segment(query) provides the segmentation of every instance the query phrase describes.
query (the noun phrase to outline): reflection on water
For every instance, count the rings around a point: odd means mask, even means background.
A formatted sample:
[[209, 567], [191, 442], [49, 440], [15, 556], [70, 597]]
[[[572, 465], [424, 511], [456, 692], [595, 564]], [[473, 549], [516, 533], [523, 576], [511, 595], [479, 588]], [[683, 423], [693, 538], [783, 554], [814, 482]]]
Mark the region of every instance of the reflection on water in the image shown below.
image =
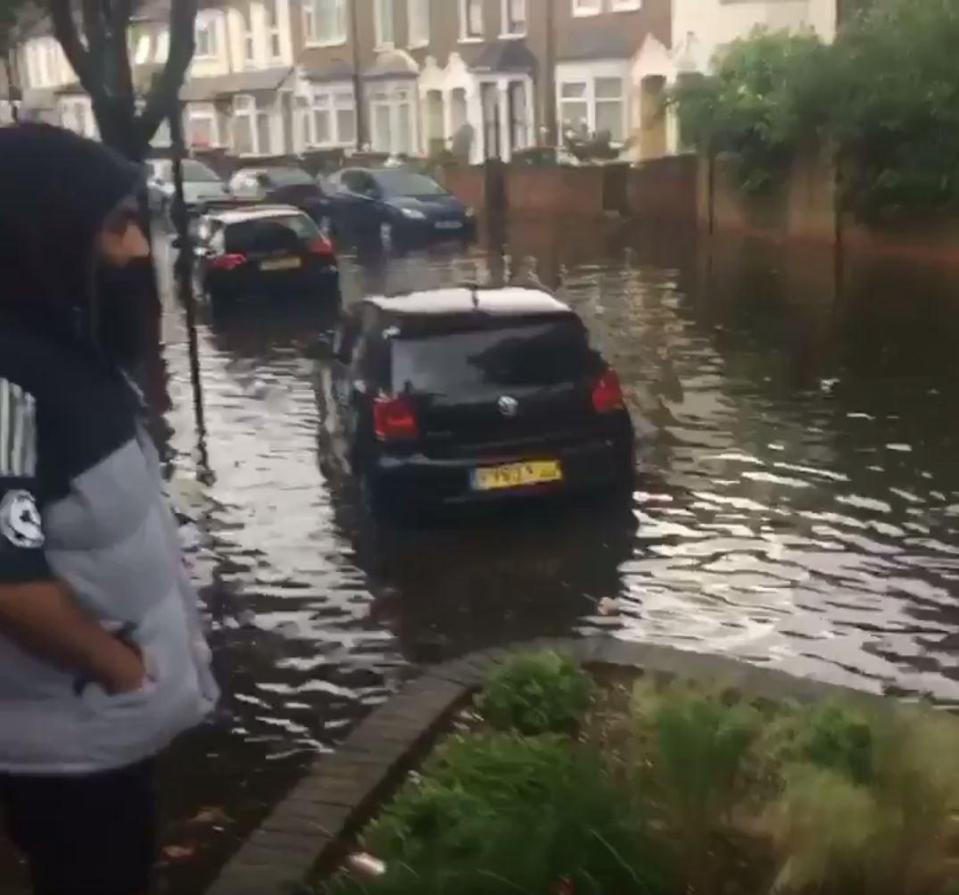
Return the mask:
[[[334, 748], [354, 722], [424, 664], [484, 646], [541, 635], [607, 630], [624, 637], [722, 653], [870, 690], [924, 693], [958, 702], [959, 416], [955, 411], [959, 341], [959, 296], [943, 274], [848, 265], [842, 289], [835, 288], [831, 257], [780, 256], [768, 248], [745, 245], [706, 250], [686, 236], [632, 233], [613, 223], [605, 227], [513, 227], [484, 246], [390, 258], [345, 260], [345, 298], [474, 280], [534, 276], [559, 292], [583, 314], [597, 343], [620, 370], [640, 433], [641, 478], [630, 510], [589, 503], [471, 518], [439, 530], [407, 531], [366, 525], [349, 484], [329, 478], [316, 401], [316, 335], [326, 322], [276, 307], [201, 323], [199, 334], [208, 433], [205, 461], [194, 425], [183, 315], [168, 307], [166, 365], [166, 461], [194, 573], [213, 619], [216, 659], [226, 698], [216, 723], [179, 744], [167, 766], [167, 843], [197, 845], [199, 857], [170, 867], [166, 889], [181, 895], [199, 892], [210, 870], [317, 752]], [[185, 822], [207, 805], [223, 806], [231, 819], [213, 826]]]

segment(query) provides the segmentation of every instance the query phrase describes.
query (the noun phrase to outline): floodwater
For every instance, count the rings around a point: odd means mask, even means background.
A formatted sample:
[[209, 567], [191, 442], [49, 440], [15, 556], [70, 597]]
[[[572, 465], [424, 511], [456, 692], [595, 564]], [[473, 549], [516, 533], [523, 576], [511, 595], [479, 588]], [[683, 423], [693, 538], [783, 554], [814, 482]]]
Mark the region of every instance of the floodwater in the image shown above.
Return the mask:
[[349, 484], [329, 477], [315, 394], [318, 320], [300, 311], [262, 308], [221, 320], [201, 316], [198, 337], [206, 433], [198, 431], [182, 310], [171, 301], [166, 314], [165, 369], [155, 370], [154, 402], [166, 408], [161, 436], [193, 571], [212, 621], [217, 670], [226, 694], [217, 719], [179, 744], [163, 765], [165, 891], [197, 895], [225, 856], [318, 753], [334, 749], [355, 722], [424, 665], [482, 647], [544, 635], [606, 631], [616, 636], [717, 653], [871, 691], [917, 694], [959, 704], [959, 294], [948, 273], [875, 263], [837, 269], [831, 256], [785, 254], [767, 246], [698, 244], [689, 234], [644, 233], [613, 221], [589, 226], [516, 224], [469, 247], [391, 258], [343, 259], [346, 300], [370, 293], [534, 274], [581, 311], [597, 344], [620, 371], [638, 425], [640, 474], [630, 513], [590, 503], [468, 519], [440, 530], [375, 528], [364, 520]]

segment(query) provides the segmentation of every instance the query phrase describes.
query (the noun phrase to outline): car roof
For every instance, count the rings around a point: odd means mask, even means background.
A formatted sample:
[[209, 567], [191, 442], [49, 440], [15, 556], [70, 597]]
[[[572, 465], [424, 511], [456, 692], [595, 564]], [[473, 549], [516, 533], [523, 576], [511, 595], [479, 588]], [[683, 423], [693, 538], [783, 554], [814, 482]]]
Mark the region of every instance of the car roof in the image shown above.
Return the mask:
[[436, 320], [445, 317], [459, 317], [480, 313], [486, 317], [575, 316], [571, 308], [543, 289], [512, 286], [500, 288], [463, 286], [457, 287], [418, 291], [396, 296], [375, 296], [364, 299], [359, 306], [372, 306], [387, 316], [402, 319]]
[[282, 170], [288, 170], [297, 171], [309, 175], [309, 172], [297, 165], [293, 164], [281, 164], [272, 164], [240, 167], [234, 172], [233, 176], [240, 174], [259, 174]]
[[308, 217], [305, 213], [296, 207], [284, 205], [258, 205], [254, 206], [244, 206], [208, 212], [207, 217], [218, 220], [225, 225], [279, 217], [295, 216]]

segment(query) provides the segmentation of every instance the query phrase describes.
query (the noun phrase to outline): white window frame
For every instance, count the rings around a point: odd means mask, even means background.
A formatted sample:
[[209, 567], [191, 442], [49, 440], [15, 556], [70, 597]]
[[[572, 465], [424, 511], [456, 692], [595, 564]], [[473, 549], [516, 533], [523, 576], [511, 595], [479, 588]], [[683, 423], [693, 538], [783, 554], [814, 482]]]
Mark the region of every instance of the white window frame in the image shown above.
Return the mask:
[[572, 0], [572, 13], [574, 17], [584, 17], [595, 16], [601, 14], [603, 10], [603, 0]]
[[[459, 22], [460, 26], [459, 43], [477, 43], [485, 41], [485, 5], [483, 0], [458, 0]], [[471, 34], [469, 26], [469, 11], [471, 6], [474, 2], [478, 4], [480, 19], [480, 25], [479, 34]]]
[[[218, 37], [215, 18], [208, 16], [201, 16], [196, 19], [195, 30], [195, 43], [196, 49], [193, 57], [198, 60], [206, 60], [215, 59], [218, 54]], [[207, 35], [207, 47], [205, 52], [201, 50], [201, 42], [200, 37], [201, 33]], [[146, 36], [148, 41], [150, 36]]]
[[[373, 146], [390, 154], [407, 153], [415, 155], [419, 145], [418, 122], [417, 114], [419, 98], [416, 81], [382, 82], [368, 88], [368, 105], [371, 140]], [[407, 108], [410, 141], [408, 146], [399, 146], [399, 125], [402, 106]], [[380, 134], [377, 109], [386, 108], [389, 121], [389, 134]]]
[[256, 67], [256, 45], [253, 19], [254, 7], [252, 0], [246, 0], [245, 9], [239, 10], [242, 22], [241, 36], [243, 64], [245, 68]]
[[[375, 49], [380, 50], [394, 49], [396, 40], [396, 0], [373, 0]], [[388, 34], [386, 30], [387, 24], [389, 28]]]
[[[249, 157], [263, 156], [272, 154], [273, 132], [273, 116], [270, 109], [261, 107], [253, 95], [245, 94], [236, 94], [233, 99], [233, 123], [242, 118], [248, 119], [251, 132], [250, 151], [241, 153], [236, 146], [235, 136], [231, 135], [234, 151], [238, 156]], [[260, 118], [265, 115], [268, 122], [269, 146], [264, 147], [260, 145], [259, 132]]]
[[427, 47], [431, 39], [431, 5], [430, 0], [408, 0], [407, 10], [408, 34], [409, 48]]
[[[303, 6], [305, 42], [308, 47], [328, 47], [345, 45], [347, 41], [346, 0], [304, 0]], [[325, 35], [321, 36], [318, 30], [319, 24], [320, 3], [331, 4], [329, 12], [333, 12], [329, 30]]]
[[[318, 84], [313, 86], [308, 108], [309, 116], [309, 124], [310, 148], [330, 148], [355, 146], [357, 121], [355, 98], [352, 84]], [[326, 112], [329, 116], [329, 139], [320, 142], [316, 125], [316, 111]], [[353, 111], [353, 133], [345, 137], [340, 132], [338, 112], [347, 110]]]
[[637, 11], [642, 8], [642, 0], [611, 0], [611, 8], [613, 12], [624, 12]]
[[521, 30], [510, 30], [510, 11], [513, 0], [501, 0], [501, 39], [516, 39], [526, 37], [528, 33], [529, 21], [529, 4], [528, 0], [521, 0], [525, 13]]
[[[586, 104], [586, 124], [591, 135], [597, 132], [598, 104], [618, 102], [621, 107], [621, 139], [611, 138], [611, 146], [622, 146], [630, 134], [630, 119], [629, 80], [628, 73], [619, 66], [611, 63], [598, 63], [594, 66], [589, 66], [575, 69], [575, 73], [559, 71], [557, 75], [556, 97], [559, 122], [560, 127], [564, 128], [564, 119], [563, 108], [564, 102]], [[622, 92], [618, 100], [597, 98], [596, 91], [597, 80], [618, 79], [622, 84]], [[563, 88], [568, 85], [585, 85], [584, 95], [579, 98], [563, 98]]]
[[215, 107], [210, 105], [195, 106], [191, 104], [187, 109], [187, 125], [186, 129], [190, 147], [196, 146], [192, 139], [192, 130], [191, 126], [193, 121], [209, 121], [211, 138], [207, 148], [216, 148], [222, 145], [219, 130], [219, 122]]
[[271, 61], [283, 60], [283, 46], [281, 26], [280, 0], [264, 0], [264, 14], [266, 26], [268, 57]]

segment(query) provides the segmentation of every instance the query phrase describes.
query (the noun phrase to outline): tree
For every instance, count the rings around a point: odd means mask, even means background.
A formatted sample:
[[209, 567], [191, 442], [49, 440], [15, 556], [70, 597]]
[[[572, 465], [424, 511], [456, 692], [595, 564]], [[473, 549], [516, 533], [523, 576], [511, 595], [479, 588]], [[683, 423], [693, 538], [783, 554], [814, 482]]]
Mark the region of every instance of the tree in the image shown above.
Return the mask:
[[13, 91], [16, 81], [14, 73], [13, 54], [17, 42], [20, 22], [20, 16], [27, 4], [26, 0], [0, 0], [0, 55], [5, 73], [9, 99], [13, 98]]
[[[142, 111], [138, 111], [128, 47], [128, 29], [134, 9], [134, 0], [47, 0], [56, 37], [83, 87], [91, 97], [94, 115], [103, 141], [134, 161], [142, 160], [158, 127], [176, 111], [178, 93], [194, 53], [194, 34], [197, 0], [171, 0], [169, 24], [170, 39], [168, 57], [161, 71], [154, 79], [143, 104]], [[75, 14], [77, 7], [80, 13], [80, 25]]]

